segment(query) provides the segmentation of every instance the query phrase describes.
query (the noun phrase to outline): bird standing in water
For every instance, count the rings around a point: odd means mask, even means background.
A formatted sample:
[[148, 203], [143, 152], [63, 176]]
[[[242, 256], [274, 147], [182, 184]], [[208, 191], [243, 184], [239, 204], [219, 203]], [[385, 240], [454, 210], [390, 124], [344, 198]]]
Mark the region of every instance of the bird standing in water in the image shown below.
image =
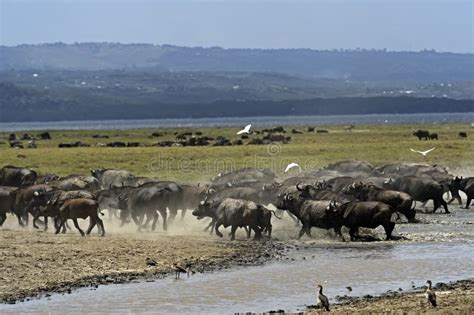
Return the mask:
[[327, 297], [323, 294], [323, 289], [322, 285], [317, 285], [318, 289], [317, 301], [320, 306], [324, 308], [325, 308], [326, 311], [330, 311], [329, 305], [329, 301]]
[[180, 277], [180, 273], [188, 273], [188, 271], [186, 269], [179, 266], [175, 263], [173, 263], [172, 268], [175, 273], [175, 279], [179, 279]]
[[436, 295], [434, 291], [432, 289], [432, 283], [429, 279], [427, 282], [427, 286], [426, 290], [425, 295], [427, 299], [429, 304], [431, 304], [432, 307], [436, 307], [437, 305], [436, 299]]

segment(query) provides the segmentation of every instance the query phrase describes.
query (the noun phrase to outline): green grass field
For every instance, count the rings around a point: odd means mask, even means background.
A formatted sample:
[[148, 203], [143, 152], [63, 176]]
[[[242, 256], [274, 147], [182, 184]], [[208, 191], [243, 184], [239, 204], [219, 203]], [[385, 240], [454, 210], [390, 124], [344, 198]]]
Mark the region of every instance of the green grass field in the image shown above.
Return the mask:
[[[350, 159], [365, 160], [376, 165], [398, 162], [428, 162], [456, 168], [474, 166], [474, 131], [466, 124], [442, 124], [440, 125], [377, 125], [357, 126], [353, 132], [344, 132], [342, 126], [321, 126], [317, 128], [330, 130], [328, 134], [306, 133], [306, 127], [295, 127], [305, 133], [297, 134], [286, 133], [293, 138], [289, 144], [275, 145], [251, 145], [216, 147], [211, 146], [197, 147], [149, 147], [127, 148], [104, 148], [95, 146], [98, 142], [105, 143], [115, 141], [151, 143], [174, 139], [174, 131], [201, 131], [205, 135], [214, 137], [221, 135], [233, 140], [237, 139], [236, 128], [201, 128], [193, 130], [188, 128], [91, 131], [51, 131], [52, 140], [37, 140], [38, 149], [11, 149], [8, 144], [8, 133], [0, 133], [0, 141], [4, 142], [0, 147], [0, 166], [9, 164], [33, 168], [42, 174], [53, 173], [60, 175], [75, 174], [89, 174], [90, 168], [104, 168], [127, 169], [138, 175], [143, 176], [183, 181], [207, 181], [218, 173], [244, 167], [268, 167], [281, 174], [289, 162], [298, 162], [305, 171], [318, 168], [336, 161]], [[420, 141], [411, 134], [416, 129], [426, 129], [439, 134], [439, 141]], [[78, 148], [57, 148], [59, 142], [76, 142], [90, 143], [92, 147]], [[410, 148], [425, 150], [437, 147], [426, 159], [418, 154], [411, 152]], [[110, 139], [92, 139], [93, 134], [109, 135]], [[159, 138], [150, 138], [151, 132], [160, 132], [166, 134]], [[466, 131], [469, 137], [465, 139], [458, 138], [459, 131]], [[289, 131], [294, 127], [286, 126], [285, 130]], [[24, 131], [34, 135], [40, 133]], [[261, 135], [254, 135], [250, 137], [261, 137]], [[22, 158], [17, 155], [27, 156]]]

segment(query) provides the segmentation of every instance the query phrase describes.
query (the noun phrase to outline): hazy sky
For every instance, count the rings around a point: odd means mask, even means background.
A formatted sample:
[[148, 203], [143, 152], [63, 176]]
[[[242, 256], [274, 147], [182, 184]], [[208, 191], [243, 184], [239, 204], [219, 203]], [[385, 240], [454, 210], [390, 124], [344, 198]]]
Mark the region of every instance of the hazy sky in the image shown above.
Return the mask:
[[273, 1], [257, 0], [222, 0], [218, 1], [176, 0], [170, 1], [154, 0], [0, 0], [1, 19], [0, 44], [9, 46], [25, 43], [64, 42], [68, 43], [97, 41], [169, 44], [188, 46], [213, 46], [245, 48], [307, 48], [322, 49], [345, 48], [386, 48], [390, 50], [406, 50], [435, 49], [439, 51], [473, 52], [473, 0], [302, 0], [277, 0]]

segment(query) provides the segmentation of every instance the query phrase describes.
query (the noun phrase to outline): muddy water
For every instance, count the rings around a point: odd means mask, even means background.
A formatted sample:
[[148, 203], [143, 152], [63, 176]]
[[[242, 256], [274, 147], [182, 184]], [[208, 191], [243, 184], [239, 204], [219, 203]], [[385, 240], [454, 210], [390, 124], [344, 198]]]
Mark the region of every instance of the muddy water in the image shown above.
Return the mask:
[[[411, 239], [411, 241], [359, 243], [339, 243], [329, 239], [315, 240], [289, 241], [288, 253], [278, 261], [259, 267], [251, 267], [210, 274], [199, 274], [179, 280], [171, 278], [150, 282], [104, 286], [94, 290], [85, 289], [74, 292], [70, 295], [54, 295], [46, 299], [35, 300], [13, 305], [1, 305], [1, 314], [51, 312], [96, 313], [100, 312], [119, 313], [212, 314], [231, 314], [237, 312], [260, 312], [277, 309], [294, 311], [304, 309], [305, 305], [315, 304], [314, 292], [316, 283], [322, 283], [328, 296], [334, 301], [337, 295], [358, 296], [368, 294], [379, 294], [389, 290], [410, 290], [413, 285], [422, 286], [428, 278], [436, 283], [474, 277], [474, 211], [455, 209], [452, 215], [421, 215], [421, 220], [426, 223], [399, 225], [397, 229], [398, 234]], [[347, 291], [346, 286], [352, 287], [352, 292]]]

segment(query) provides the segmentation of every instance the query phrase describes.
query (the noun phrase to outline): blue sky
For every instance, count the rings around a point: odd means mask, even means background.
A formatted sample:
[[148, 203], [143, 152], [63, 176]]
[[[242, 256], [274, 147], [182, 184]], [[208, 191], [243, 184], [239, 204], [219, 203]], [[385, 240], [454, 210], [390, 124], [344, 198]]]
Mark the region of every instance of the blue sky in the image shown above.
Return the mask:
[[0, 0], [1, 19], [0, 44], [10, 46], [26, 43], [30, 44], [50, 42], [110, 42], [171, 44], [185, 46], [219, 46], [229, 48], [304, 48], [324, 49], [343, 48], [385, 48], [391, 50], [408, 50], [435, 49], [439, 51], [474, 52], [473, 35], [473, 0], [314, 0], [278, 0], [274, 1], [256, 0], [222, 0], [218, 1], [178, 0], [171, 1], [149, 0]]

